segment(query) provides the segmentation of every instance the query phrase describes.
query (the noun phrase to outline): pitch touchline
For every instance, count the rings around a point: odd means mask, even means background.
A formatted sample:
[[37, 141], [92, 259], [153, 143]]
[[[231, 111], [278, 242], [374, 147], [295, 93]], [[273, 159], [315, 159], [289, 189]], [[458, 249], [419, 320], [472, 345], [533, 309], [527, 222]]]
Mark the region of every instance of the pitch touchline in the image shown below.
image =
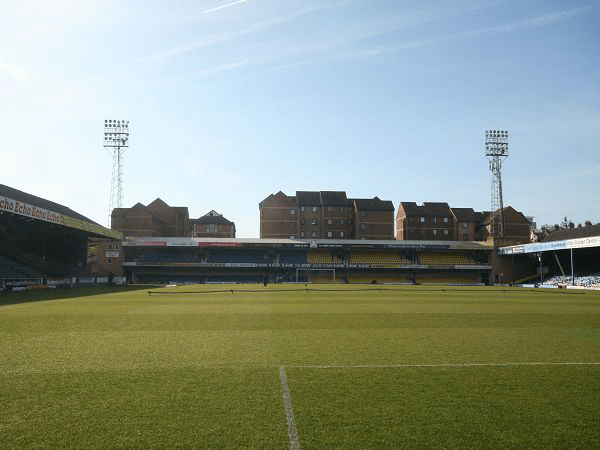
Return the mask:
[[298, 368], [327, 369], [368, 369], [372, 368], [376, 369], [383, 368], [421, 368], [454, 367], [499, 367], [522, 366], [562, 366], [585, 365], [600, 365], [600, 362], [523, 362], [521, 363], [472, 363], [454, 364], [450, 363], [446, 364], [402, 364], [380, 365], [298, 365], [292, 366]]
[[299, 444], [298, 436], [293, 412], [292, 408], [291, 399], [288, 386], [286, 373], [285, 371], [285, 367], [281, 366], [280, 369], [280, 382], [282, 387], [284, 403], [288, 427], [288, 433], [290, 441], [290, 448], [293, 450], [300, 450], [301, 448]]

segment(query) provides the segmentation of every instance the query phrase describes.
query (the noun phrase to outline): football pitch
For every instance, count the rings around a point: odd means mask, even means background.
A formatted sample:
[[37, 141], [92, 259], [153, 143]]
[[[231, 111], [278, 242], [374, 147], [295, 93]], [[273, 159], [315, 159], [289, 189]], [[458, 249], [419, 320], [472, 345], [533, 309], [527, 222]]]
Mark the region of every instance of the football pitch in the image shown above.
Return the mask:
[[361, 448], [600, 448], [600, 292], [486, 287], [367, 287], [332, 285], [259, 286], [192, 286], [165, 288], [42, 291], [0, 295], [0, 448]]

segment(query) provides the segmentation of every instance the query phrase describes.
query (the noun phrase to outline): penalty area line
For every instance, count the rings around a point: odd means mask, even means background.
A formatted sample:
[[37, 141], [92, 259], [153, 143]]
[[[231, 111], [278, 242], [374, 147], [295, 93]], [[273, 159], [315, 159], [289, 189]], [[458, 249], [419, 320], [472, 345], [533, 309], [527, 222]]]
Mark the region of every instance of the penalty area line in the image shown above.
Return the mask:
[[298, 365], [293, 367], [299, 368], [316, 369], [373, 369], [396, 368], [438, 368], [485, 367], [505, 367], [528, 366], [573, 366], [600, 365], [600, 362], [524, 362], [518, 363], [452, 363], [430, 364], [399, 364], [377, 365]]
[[284, 404], [285, 409], [288, 428], [288, 434], [290, 442], [290, 448], [293, 450], [300, 450], [301, 448], [299, 444], [298, 435], [294, 417], [287, 379], [285, 367], [281, 366], [279, 371], [280, 377], [280, 381], [282, 388]]

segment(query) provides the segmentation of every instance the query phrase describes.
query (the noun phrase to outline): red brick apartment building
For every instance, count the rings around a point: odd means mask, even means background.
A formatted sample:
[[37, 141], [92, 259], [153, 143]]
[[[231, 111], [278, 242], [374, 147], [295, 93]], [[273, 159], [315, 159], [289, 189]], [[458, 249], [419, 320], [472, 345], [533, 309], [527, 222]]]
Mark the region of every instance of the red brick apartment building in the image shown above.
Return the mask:
[[225, 238], [235, 238], [236, 231], [234, 222], [228, 220], [220, 214], [213, 210], [198, 219], [192, 219], [189, 221], [191, 229], [191, 237], [206, 238], [206, 237]]
[[[396, 240], [432, 240], [455, 241], [486, 241], [490, 236], [490, 224], [492, 216], [490, 212], [477, 212], [470, 208], [452, 208], [446, 203], [426, 202], [419, 206], [414, 202], [401, 202], [396, 215]], [[508, 206], [503, 209], [504, 223], [504, 236], [501, 245], [510, 245], [529, 242], [531, 234], [531, 222], [521, 213]]]
[[111, 218], [111, 228], [123, 233], [125, 237], [131, 236], [132, 237], [184, 237], [188, 235], [189, 221], [188, 207], [171, 207], [159, 198], [158, 198], [147, 206], [139, 203], [130, 208], [116, 208], [112, 211]]
[[394, 225], [393, 221], [394, 207], [391, 201], [381, 200], [377, 197], [370, 199], [348, 199], [345, 191], [297, 191], [295, 196], [288, 196], [281, 191], [270, 195], [259, 204], [260, 216], [260, 237], [273, 239], [280, 238], [289, 239], [356, 239], [385, 240], [394, 238]]

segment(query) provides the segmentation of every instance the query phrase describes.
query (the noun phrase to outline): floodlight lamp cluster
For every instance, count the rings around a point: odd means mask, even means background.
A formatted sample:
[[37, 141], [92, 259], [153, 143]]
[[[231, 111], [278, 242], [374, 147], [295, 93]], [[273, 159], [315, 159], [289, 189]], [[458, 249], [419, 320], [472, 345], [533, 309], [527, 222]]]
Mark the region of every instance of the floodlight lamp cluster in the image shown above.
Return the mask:
[[486, 149], [486, 156], [495, 158], [508, 156], [508, 130], [485, 130], [486, 143], [485, 141]]
[[110, 120], [105, 120], [105, 128], [128, 128], [129, 124], [129, 120], [118, 120], [108, 119]]
[[129, 134], [129, 120], [116, 120], [111, 119], [105, 120], [104, 127], [104, 147], [127, 147], [128, 138]]
[[486, 138], [508, 138], [508, 131], [506, 130], [486, 130], [485, 132]]

